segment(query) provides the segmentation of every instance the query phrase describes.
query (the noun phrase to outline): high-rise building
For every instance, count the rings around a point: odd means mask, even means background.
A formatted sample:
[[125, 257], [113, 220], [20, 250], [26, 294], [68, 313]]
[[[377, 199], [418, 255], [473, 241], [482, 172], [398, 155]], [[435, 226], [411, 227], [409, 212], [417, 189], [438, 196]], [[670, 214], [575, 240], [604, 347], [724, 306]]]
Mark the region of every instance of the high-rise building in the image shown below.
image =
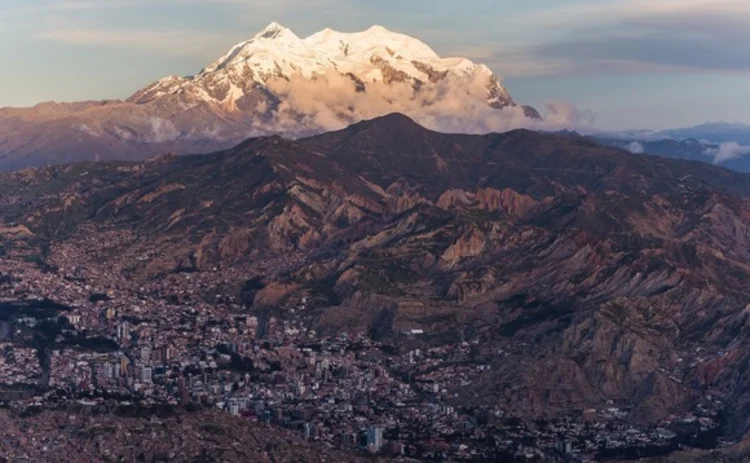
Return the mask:
[[128, 321], [123, 321], [117, 325], [117, 336], [119, 344], [127, 344], [130, 339], [130, 325]]
[[370, 426], [367, 431], [367, 446], [368, 450], [374, 453], [379, 452], [383, 445], [383, 428], [378, 426]]

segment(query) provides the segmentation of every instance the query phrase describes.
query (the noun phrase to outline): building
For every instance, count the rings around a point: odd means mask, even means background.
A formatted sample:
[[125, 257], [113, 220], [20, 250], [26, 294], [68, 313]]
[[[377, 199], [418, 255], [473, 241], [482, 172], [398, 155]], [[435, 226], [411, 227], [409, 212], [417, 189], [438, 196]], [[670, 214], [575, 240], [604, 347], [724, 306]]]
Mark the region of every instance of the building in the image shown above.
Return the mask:
[[152, 381], [152, 371], [151, 367], [150, 367], [145, 366], [141, 368], [141, 378], [142, 382], [147, 383], [151, 383]]
[[314, 440], [317, 436], [316, 427], [313, 423], [307, 422], [304, 426], [304, 434], [306, 439], [309, 440]]
[[129, 322], [125, 321], [117, 325], [117, 333], [118, 343], [123, 344], [129, 342], [130, 338], [130, 326]]
[[573, 450], [572, 442], [569, 440], [561, 440], [556, 443], [555, 448], [558, 452], [562, 454], [567, 455], [571, 454]]
[[119, 371], [122, 376], [126, 376], [128, 372], [128, 368], [130, 364], [130, 363], [129, 359], [125, 356], [121, 356], [123, 357], [120, 357], [120, 367]]
[[370, 426], [367, 430], [367, 449], [373, 453], [379, 452], [383, 446], [383, 428], [376, 426]]
[[143, 362], [148, 363], [151, 361], [151, 348], [148, 346], [142, 346], [140, 350], [140, 357]]

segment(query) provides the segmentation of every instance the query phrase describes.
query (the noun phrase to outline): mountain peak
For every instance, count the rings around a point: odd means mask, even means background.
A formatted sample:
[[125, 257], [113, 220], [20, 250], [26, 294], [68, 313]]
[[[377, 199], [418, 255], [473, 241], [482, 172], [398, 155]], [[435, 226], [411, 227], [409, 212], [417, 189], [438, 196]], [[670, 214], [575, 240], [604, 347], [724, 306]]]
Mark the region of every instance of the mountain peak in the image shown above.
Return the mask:
[[291, 30], [283, 26], [277, 22], [272, 22], [267, 26], [259, 33], [254, 37], [257, 39], [275, 39], [280, 37], [284, 35], [290, 34], [296, 36]]
[[274, 21], [267, 25], [266, 28], [262, 31], [268, 31], [281, 30], [286, 29], [284, 26], [279, 23], [275, 21]]
[[358, 134], [378, 134], [374, 136], [380, 139], [380, 142], [390, 145], [393, 142], [402, 142], [408, 139], [414, 138], [418, 138], [431, 131], [426, 128], [407, 115], [395, 112], [367, 120], [362, 121], [342, 130], [341, 133]]
[[[485, 121], [495, 119], [476, 116], [476, 104], [482, 105], [487, 112], [518, 106], [493, 72], [486, 66], [461, 57], [442, 58], [428, 45], [417, 38], [376, 25], [357, 32], [341, 32], [328, 28], [302, 39], [278, 22], [272, 22], [252, 38], [238, 44], [195, 76], [165, 79], [150, 85], [129, 98], [130, 103], [145, 104], [158, 100], [180, 108], [219, 112], [219, 119], [231, 112], [233, 121], [251, 126], [254, 134], [280, 132], [296, 137], [334, 129], [393, 111], [404, 113], [434, 129], [480, 132], [495, 131]], [[531, 108], [519, 107], [517, 112], [533, 119], [540, 119], [539, 114]]]
[[385, 33], [389, 33], [392, 32], [388, 30], [388, 29], [381, 25], [373, 25], [367, 30], [368, 32]]
[[417, 128], [421, 130], [427, 130], [419, 124], [412, 118], [402, 113], [394, 112], [362, 122], [363, 124], [370, 125], [391, 126], [396, 126]]
[[[391, 31], [381, 25], [375, 25], [363, 31], [357, 32], [342, 32], [327, 28], [302, 40], [308, 47], [337, 60], [369, 62], [374, 55], [390, 61], [395, 60], [410, 62], [414, 60], [423, 61], [434, 61], [434, 67], [441, 68], [446, 64], [427, 44], [413, 37], [400, 33]], [[396, 68], [403, 67], [396, 64]]]

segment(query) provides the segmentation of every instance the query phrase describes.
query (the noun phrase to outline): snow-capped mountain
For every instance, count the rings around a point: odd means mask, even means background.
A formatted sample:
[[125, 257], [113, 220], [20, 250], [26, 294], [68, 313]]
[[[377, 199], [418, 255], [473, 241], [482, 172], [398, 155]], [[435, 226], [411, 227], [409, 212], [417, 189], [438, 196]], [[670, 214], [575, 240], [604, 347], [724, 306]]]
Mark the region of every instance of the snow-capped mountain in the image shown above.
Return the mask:
[[[244, 108], [243, 99], [248, 98], [257, 104], [255, 91], [269, 90], [269, 82], [280, 79], [288, 81], [296, 76], [309, 81], [321, 78], [332, 72], [349, 77], [355, 90], [366, 92], [368, 85], [376, 83], [408, 83], [417, 93], [423, 85], [435, 84], [449, 77], [457, 77], [471, 84], [482, 83], [487, 93], [488, 104], [496, 109], [515, 106], [514, 101], [488, 67], [463, 58], [440, 58], [429, 46], [414, 38], [390, 31], [381, 26], [374, 26], [363, 32], [344, 33], [326, 29], [302, 40], [293, 32], [277, 23], [272, 23], [250, 40], [237, 44], [228, 52], [196, 75], [182, 78], [169, 75], [134, 94], [128, 101], [135, 103], [147, 103], [157, 99], [176, 95], [186, 102], [209, 102], [231, 109]], [[539, 116], [529, 109], [529, 115]]]
[[500, 81], [487, 66], [462, 58], [441, 58], [426, 44], [412, 37], [375, 26], [359, 33], [344, 33], [326, 29], [304, 39], [277, 23], [272, 23], [251, 39], [238, 44], [193, 77], [168, 76], [143, 88], [124, 101], [86, 102], [69, 104], [47, 103], [24, 109], [0, 108], [0, 168], [15, 168], [81, 160], [146, 158], [163, 152], [201, 152], [224, 148], [250, 137], [275, 133], [296, 137], [338, 129], [359, 121], [397, 112], [406, 114], [426, 127], [442, 131], [476, 133], [505, 130], [537, 124], [541, 118], [535, 109], [516, 104]]

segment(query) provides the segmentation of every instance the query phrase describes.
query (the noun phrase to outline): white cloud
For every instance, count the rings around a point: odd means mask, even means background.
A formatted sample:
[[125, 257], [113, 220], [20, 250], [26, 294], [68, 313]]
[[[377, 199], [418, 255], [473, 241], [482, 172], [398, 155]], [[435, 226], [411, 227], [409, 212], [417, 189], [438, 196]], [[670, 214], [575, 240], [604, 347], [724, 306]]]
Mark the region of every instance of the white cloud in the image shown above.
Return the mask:
[[593, 116], [569, 103], [553, 102], [547, 105], [547, 116], [544, 121], [534, 121], [525, 116], [522, 108], [517, 107], [495, 110], [487, 105], [486, 81], [451, 76], [433, 85], [426, 86], [416, 92], [410, 83], [368, 83], [366, 92], [358, 92], [352, 80], [335, 72], [330, 72], [311, 81], [300, 77], [293, 77], [289, 80], [279, 79], [268, 81], [268, 87], [281, 101], [266, 129], [271, 132], [303, 135], [307, 133], [340, 129], [354, 122], [396, 112], [406, 114], [425, 127], [444, 132], [477, 133], [500, 132], [520, 128], [528, 128], [542, 130], [557, 130], [586, 126], [592, 122]]
[[736, 142], [727, 142], [725, 143], [721, 143], [718, 148], [714, 148], [708, 149], [706, 153], [714, 158], [714, 163], [719, 164], [723, 162], [741, 157], [750, 154], [750, 146], [743, 146]]
[[[488, 28], [481, 37], [497, 35], [492, 42], [461, 44], [460, 33], [446, 46], [450, 52], [484, 62], [503, 75], [551, 75], [613, 71], [668, 71], [694, 69], [750, 71], [750, 50], [734, 45], [750, 41], [746, 25], [750, 23], [750, 0], [578, 0], [557, 7], [496, 9], [497, 16], [493, 21], [503, 25], [501, 33]], [[80, 21], [68, 27], [42, 28], [35, 36], [77, 45], [103, 44], [144, 49], [149, 41], [154, 43], [158, 51], [186, 55], [190, 53], [189, 37], [198, 42], [195, 56], [204, 56], [208, 47], [200, 43], [211, 43], [214, 54], [220, 52], [231, 40], [221, 40], [215, 35], [228, 32], [205, 32], [186, 25], [182, 28], [151, 26], [147, 28], [127, 27], [111, 30], [113, 37], [104, 37], [110, 30], [94, 23], [86, 11], [106, 9], [117, 11], [135, 7], [169, 7], [179, 11], [182, 6], [212, 6], [228, 8], [245, 23], [256, 23], [261, 18], [281, 20], [289, 12], [298, 17], [296, 23], [328, 25], [327, 9], [335, 10], [337, 18], [347, 17], [365, 20], [372, 7], [364, 2], [353, 0], [39, 0], [13, 9], [60, 15], [65, 19]], [[422, 21], [409, 32], [418, 36], [443, 38], [461, 28], [444, 31], [430, 29], [430, 23]]]
[[645, 152], [643, 144], [637, 141], [633, 141], [626, 147], [629, 152], [636, 154], [641, 154]]
[[573, 26], [591, 26], [594, 21], [601, 23], [614, 22], [625, 19], [656, 17], [664, 15], [681, 16], [699, 14], [716, 14], [743, 15], [750, 14], [750, 2], [744, 0], [602, 0], [595, 2], [586, 2], [552, 8], [536, 9], [516, 16], [513, 20], [519, 22], [525, 22], [536, 27], [547, 26], [559, 30], [569, 29]]
[[152, 117], [150, 120], [153, 137], [150, 142], [160, 143], [177, 139], [179, 137], [180, 133], [173, 123], [169, 120], [156, 117]]
[[609, 72], [669, 72], [691, 70], [750, 72], [750, 49], [736, 45], [750, 41], [750, 2], [743, 0], [604, 0], [529, 11], [506, 19], [518, 29], [523, 25], [539, 31], [536, 39], [529, 43], [498, 47], [488, 60], [505, 69], [507, 74], [522, 75], [546, 75]]

